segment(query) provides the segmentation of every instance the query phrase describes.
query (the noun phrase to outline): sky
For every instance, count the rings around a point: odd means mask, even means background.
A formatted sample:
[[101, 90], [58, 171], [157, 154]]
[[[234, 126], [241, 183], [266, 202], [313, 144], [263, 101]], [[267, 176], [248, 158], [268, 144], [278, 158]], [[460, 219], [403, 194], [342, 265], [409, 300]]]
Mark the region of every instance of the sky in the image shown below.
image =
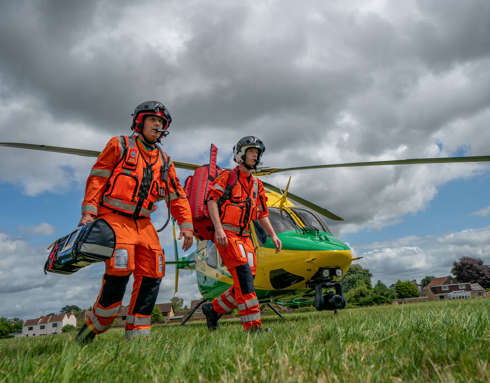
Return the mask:
[[[133, 109], [142, 101], [156, 99], [166, 104], [174, 120], [163, 147], [174, 160], [205, 164], [211, 142], [219, 147], [218, 163], [231, 167], [231, 149], [241, 136], [257, 135], [267, 146], [262, 165], [274, 167], [426, 157], [490, 155], [490, 4], [487, 0], [361, 1], [149, 1], [21, 1], [0, 3], [0, 141], [33, 143], [101, 150], [111, 136], [128, 134]], [[387, 285], [399, 280], [421, 280], [425, 275], [448, 276], [453, 262], [463, 256], [477, 257], [490, 264], [490, 165], [486, 163], [311, 170], [264, 177], [266, 181], [283, 188], [292, 175], [290, 191], [325, 207], [346, 219], [344, 223], [329, 222], [332, 232], [350, 245], [360, 264]], [[0, 217], [0, 316], [28, 319], [74, 304], [86, 309], [96, 300], [104, 265], [91, 265], [70, 276], [42, 273], [49, 243], [73, 230], [79, 221], [86, 177], [95, 159], [52, 153], [0, 148], [0, 198], [3, 202]], [[188, 301], [199, 296], [193, 272], [181, 272], [179, 296]], [[169, 264], [157, 302], [166, 302], [173, 296], [174, 270]], [[170, 229], [160, 236], [168, 260], [174, 258]], [[167, 217], [163, 207], [152, 217], [157, 226]], [[178, 175], [183, 182], [190, 172], [179, 171]]]

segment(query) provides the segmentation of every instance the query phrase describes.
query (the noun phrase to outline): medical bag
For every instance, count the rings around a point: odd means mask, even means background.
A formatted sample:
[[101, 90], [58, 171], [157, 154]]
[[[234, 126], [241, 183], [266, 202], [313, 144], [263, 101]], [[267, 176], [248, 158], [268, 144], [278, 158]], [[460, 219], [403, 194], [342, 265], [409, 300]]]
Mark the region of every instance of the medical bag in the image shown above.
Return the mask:
[[63, 274], [71, 274], [88, 265], [97, 262], [104, 261], [111, 258], [114, 252], [116, 242], [115, 233], [111, 226], [104, 219], [98, 219], [88, 224], [80, 227], [69, 234], [57, 240], [50, 246], [51, 250], [47, 260], [44, 266], [44, 271]]
[[214, 233], [214, 227], [208, 213], [206, 201], [209, 186], [223, 170], [216, 167], [217, 147], [211, 143], [210, 154], [210, 159], [209, 164], [200, 167], [195, 170], [194, 174], [188, 177], [185, 182], [184, 187], [185, 192], [189, 201], [193, 220], [194, 233], [200, 240], [212, 240]]

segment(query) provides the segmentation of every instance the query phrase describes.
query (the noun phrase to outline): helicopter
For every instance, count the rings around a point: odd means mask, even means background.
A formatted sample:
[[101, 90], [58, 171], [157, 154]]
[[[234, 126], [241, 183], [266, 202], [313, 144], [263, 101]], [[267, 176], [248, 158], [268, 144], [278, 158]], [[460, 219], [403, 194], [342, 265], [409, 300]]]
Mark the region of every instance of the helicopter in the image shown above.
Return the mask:
[[[257, 268], [254, 285], [259, 302], [268, 306], [273, 312], [282, 317], [280, 313], [272, 304], [294, 308], [313, 305], [317, 310], [338, 310], [344, 308], [346, 304], [342, 289], [341, 279], [348, 271], [352, 262], [359, 259], [352, 256], [352, 252], [348, 245], [335, 237], [328, 228], [325, 218], [343, 222], [342, 218], [329, 210], [289, 192], [291, 177], [286, 187], [282, 189], [263, 181], [268, 201], [269, 219], [283, 245], [281, 252], [276, 254], [272, 241], [257, 221], [251, 223], [250, 232], [256, 252]], [[201, 304], [217, 297], [233, 284], [231, 275], [222, 262], [216, 247], [212, 241], [197, 240], [196, 250], [183, 257], [179, 257], [174, 221], [173, 229], [175, 260], [165, 262], [176, 266], [175, 281], [175, 292], [178, 291], [179, 269], [196, 270], [197, 284], [203, 298], [188, 314], [181, 323], [186, 323]], [[490, 162], [490, 156], [469, 156], [465, 157], [423, 158], [316, 165], [281, 168], [259, 167], [253, 172], [257, 176], [267, 176], [275, 173], [328, 168], [449, 163]], [[100, 151], [25, 143], [0, 142], [0, 146], [53, 152], [92, 157], [97, 157]], [[174, 161], [175, 167], [179, 169], [194, 170], [203, 165]]]

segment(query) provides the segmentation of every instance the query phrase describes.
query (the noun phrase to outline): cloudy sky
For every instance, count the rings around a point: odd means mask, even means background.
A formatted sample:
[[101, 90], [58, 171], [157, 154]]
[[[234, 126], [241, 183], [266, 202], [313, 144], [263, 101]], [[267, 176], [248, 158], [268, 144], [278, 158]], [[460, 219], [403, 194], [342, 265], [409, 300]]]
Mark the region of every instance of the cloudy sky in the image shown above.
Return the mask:
[[[47, 0], [4, 2], [0, 5], [0, 141], [37, 143], [101, 150], [111, 136], [128, 133], [132, 109], [143, 100], [158, 99], [167, 105], [174, 119], [165, 149], [176, 160], [204, 163], [211, 141], [220, 148], [219, 163], [229, 167], [231, 146], [243, 135], [256, 134], [268, 145], [263, 165], [279, 167], [403, 158], [490, 154], [490, 4], [487, 0], [361, 1], [139, 1], [75, 1]], [[312, 200], [345, 218], [345, 224], [330, 224], [334, 233], [351, 245], [356, 255], [364, 257], [360, 263], [385, 283], [434, 275], [448, 275], [452, 262], [462, 256], [475, 256], [490, 264], [490, 164], [459, 164], [322, 170], [265, 177], [268, 182], [284, 187], [289, 175], [293, 176], [291, 191]], [[71, 276], [45, 275], [41, 271], [48, 243], [74, 229], [79, 219], [85, 179], [95, 159], [48, 153], [0, 148], [0, 197], [3, 202], [0, 217], [0, 316], [27, 318], [58, 311], [67, 303], [87, 307], [96, 299], [103, 268], [95, 264]], [[198, 296], [192, 272], [182, 273], [180, 296], [188, 300]], [[172, 297], [173, 270], [169, 265], [158, 301], [163, 302]], [[169, 259], [173, 258], [169, 231], [160, 237]], [[164, 220], [165, 210], [153, 217], [157, 224]]]

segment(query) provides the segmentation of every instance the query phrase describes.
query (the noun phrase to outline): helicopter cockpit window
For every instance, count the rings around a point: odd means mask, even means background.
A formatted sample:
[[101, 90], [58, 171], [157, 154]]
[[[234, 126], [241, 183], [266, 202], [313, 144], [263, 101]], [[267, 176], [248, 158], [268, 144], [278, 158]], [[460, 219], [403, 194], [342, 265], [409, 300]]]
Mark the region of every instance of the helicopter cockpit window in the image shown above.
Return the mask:
[[324, 220], [319, 217], [316, 213], [306, 209], [296, 207], [292, 207], [291, 210], [297, 215], [307, 228], [312, 228], [317, 230], [326, 232], [330, 232], [327, 225]]
[[215, 268], [217, 267], [217, 256], [218, 256], [216, 247], [212, 241], [208, 241], [208, 244], [206, 252], [208, 266]]
[[[276, 233], [279, 233], [287, 231], [294, 231], [299, 229], [299, 228], [288, 213], [284, 209], [281, 217], [280, 209], [276, 208], [269, 207], [269, 218], [270, 222]], [[258, 221], [254, 221], [255, 232], [259, 241], [261, 245], [267, 240], [268, 236], [265, 230]]]

